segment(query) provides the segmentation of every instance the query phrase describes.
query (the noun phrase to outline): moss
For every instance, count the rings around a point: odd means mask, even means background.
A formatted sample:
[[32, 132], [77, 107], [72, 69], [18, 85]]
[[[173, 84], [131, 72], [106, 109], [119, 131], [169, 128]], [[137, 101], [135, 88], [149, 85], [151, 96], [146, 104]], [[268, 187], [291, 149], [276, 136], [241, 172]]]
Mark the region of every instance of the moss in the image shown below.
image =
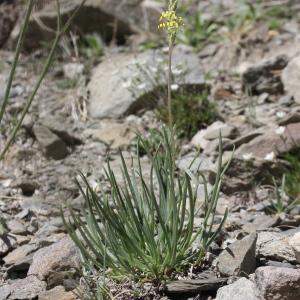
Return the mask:
[[[186, 138], [191, 139], [199, 130], [199, 129], [203, 128], [217, 120], [219, 116], [215, 103], [209, 100], [207, 91], [201, 93], [197, 92], [183, 91], [175, 91], [172, 96], [172, 109], [173, 117], [177, 132], [179, 138]], [[166, 106], [160, 106], [157, 110], [158, 116], [160, 120], [167, 124], [168, 120], [168, 114]]]

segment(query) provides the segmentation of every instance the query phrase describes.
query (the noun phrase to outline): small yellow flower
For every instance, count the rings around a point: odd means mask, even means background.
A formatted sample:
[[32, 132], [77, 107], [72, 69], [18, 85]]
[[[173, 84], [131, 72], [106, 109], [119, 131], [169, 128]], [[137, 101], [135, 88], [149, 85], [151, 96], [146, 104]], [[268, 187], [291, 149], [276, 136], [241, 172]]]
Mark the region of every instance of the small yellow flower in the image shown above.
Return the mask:
[[177, 16], [175, 11], [173, 10], [169, 10], [162, 12], [162, 13], [159, 19], [159, 23], [158, 28], [161, 29], [166, 29], [169, 35], [169, 36], [173, 37], [172, 36], [176, 35], [177, 30], [185, 24], [183, 24], [183, 20], [181, 17]]

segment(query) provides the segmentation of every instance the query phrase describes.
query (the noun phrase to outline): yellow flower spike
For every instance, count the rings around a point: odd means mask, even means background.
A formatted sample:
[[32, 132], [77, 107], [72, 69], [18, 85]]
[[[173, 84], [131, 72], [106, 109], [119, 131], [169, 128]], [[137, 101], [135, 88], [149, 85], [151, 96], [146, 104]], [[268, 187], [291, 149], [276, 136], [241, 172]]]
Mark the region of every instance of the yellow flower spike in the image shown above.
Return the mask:
[[168, 34], [170, 38], [174, 38], [178, 29], [183, 26], [183, 18], [176, 15], [176, 11], [172, 10], [163, 11], [159, 19], [159, 24], [158, 28], [161, 28], [166, 29]]

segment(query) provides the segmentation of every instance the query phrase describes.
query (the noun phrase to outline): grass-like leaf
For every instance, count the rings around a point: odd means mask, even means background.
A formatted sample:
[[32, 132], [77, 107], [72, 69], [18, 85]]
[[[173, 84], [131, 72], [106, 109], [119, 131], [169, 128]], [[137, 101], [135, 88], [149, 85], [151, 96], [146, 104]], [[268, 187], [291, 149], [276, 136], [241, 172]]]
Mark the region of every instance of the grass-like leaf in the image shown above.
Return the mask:
[[[140, 155], [137, 156], [137, 167], [128, 167], [121, 153], [121, 168], [123, 179], [123, 185], [118, 182], [109, 162], [105, 171], [106, 178], [110, 186], [110, 193], [102, 193], [98, 195], [91, 187], [86, 178], [82, 175], [84, 187], [78, 185], [85, 199], [85, 205], [81, 214], [77, 213], [70, 207], [70, 219], [63, 217], [65, 225], [71, 237], [78, 247], [85, 261], [90, 263], [102, 270], [107, 269], [113, 277], [121, 279], [127, 277], [159, 279], [172, 276], [173, 272], [183, 270], [191, 264], [200, 264], [207, 249], [219, 232], [226, 218], [227, 212], [216, 232], [213, 226], [221, 184], [222, 177], [228, 165], [222, 170], [222, 145], [220, 136], [220, 153], [216, 179], [212, 192], [208, 193], [205, 187], [204, 212], [204, 220], [199, 229], [195, 229], [194, 222], [196, 213], [197, 187], [193, 187], [191, 177], [186, 173], [178, 171], [175, 166], [176, 156], [176, 149], [173, 131], [164, 126], [160, 135], [160, 142], [154, 151], [145, 138], [139, 137], [138, 146], [146, 150], [151, 164], [150, 175], [147, 179], [142, 167]], [[196, 239], [200, 242], [200, 246], [196, 251], [192, 249]], [[206, 188], [206, 182], [204, 177], [204, 183]]]

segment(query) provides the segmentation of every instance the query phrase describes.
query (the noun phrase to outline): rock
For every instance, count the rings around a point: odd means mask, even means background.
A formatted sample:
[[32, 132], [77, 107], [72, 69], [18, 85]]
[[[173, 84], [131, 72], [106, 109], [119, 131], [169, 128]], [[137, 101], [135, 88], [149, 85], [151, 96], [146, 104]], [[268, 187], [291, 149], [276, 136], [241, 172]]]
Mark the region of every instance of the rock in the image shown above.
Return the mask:
[[14, 262], [11, 266], [8, 267], [6, 271], [7, 275], [10, 279], [17, 279], [26, 277], [26, 275], [32, 262], [32, 260], [33, 254], [30, 254], [25, 257], [15, 261]]
[[119, 123], [112, 121], [108, 121], [110, 122], [101, 123], [101, 128], [95, 129], [87, 129], [84, 134], [91, 136], [93, 140], [100, 141], [108, 145], [113, 149], [118, 149], [125, 146], [128, 146], [132, 140], [136, 137], [136, 133], [138, 132], [138, 129], [128, 125], [127, 123]]
[[281, 71], [285, 68], [288, 63], [288, 57], [284, 55], [280, 55], [270, 60], [265, 61], [257, 65], [255, 65], [247, 69], [242, 75], [242, 83], [244, 90], [250, 93], [255, 94], [260, 94], [264, 93], [275, 94], [283, 92], [283, 85], [281, 81]]
[[300, 299], [300, 270], [298, 269], [285, 268], [267, 267], [261, 267], [256, 270], [255, 275], [255, 281], [261, 296], [265, 300], [296, 300]]
[[29, 180], [23, 179], [19, 179], [14, 185], [22, 190], [22, 194], [25, 196], [31, 196], [33, 195], [35, 191], [39, 186], [36, 182]]
[[294, 112], [292, 113], [291, 113], [285, 116], [279, 123], [280, 126], [285, 126], [292, 123], [299, 123], [300, 121], [300, 113], [298, 112]]
[[16, 234], [25, 235], [27, 232], [26, 227], [20, 222], [16, 220], [12, 220], [7, 223], [8, 228], [11, 233]]
[[18, 19], [19, 11], [18, 7], [14, 4], [7, 3], [1, 4], [0, 2], [0, 48], [3, 46], [9, 37], [11, 32], [12, 31], [17, 20]]
[[202, 149], [207, 149], [205, 148], [209, 145], [209, 141], [212, 140], [218, 139], [219, 137], [220, 132], [221, 132], [222, 138], [234, 138], [236, 135], [236, 128], [230, 125], [224, 123], [220, 121], [216, 121], [205, 129], [200, 130], [191, 140], [191, 144]]
[[194, 294], [205, 291], [209, 291], [212, 292], [217, 290], [221, 287], [226, 284], [227, 280], [226, 278], [208, 277], [209, 278], [190, 280], [182, 280], [174, 281], [170, 283], [166, 284], [166, 288], [165, 290], [166, 294], [177, 294], [175, 295], [184, 294]]
[[29, 276], [25, 278], [13, 281], [9, 285], [5, 285], [1, 287], [0, 288], [0, 300], [27, 300], [36, 299], [37, 297], [41, 292], [46, 290], [46, 283], [42, 281], [41, 281], [35, 276]]
[[78, 299], [74, 292], [66, 292], [64, 287], [62, 286], [56, 286], [56, 287], [50, 290], [43, 292], [39, 295], [39, 300], [55, 300], [53, 299], [62, 300], [74, 300]]
[[247, 232], [255, 232], [259, 230], [265, 230], [272, 227], [276, 227], [275, 226], [280, 224], [280, 218], [278, 215], [274, 215], [276, 216], [262, 214], [262, 215], [255, 216], [255, 217], [252, 223], [248, 223], [243, 226], [243, 230]]
[[278, 232], [258, 232], [257, 246], [256, 250], [257, 252], [257, 256], [271, 259], [279, 261], [283, 261], [285, 260], [292, 263], [296, 263], [296, 259], [294, 251], [292, 247], [289, 243], [288, 237], [282, 233]]
[[223, 138], [231, 138], [235, 136], [236, 134], [236, 128], [220, 121], [216, 121], [205, 129], [205, 133], [203, 137], [203, 138], [207, 140], [211, 140], [218, 139], [221, 132], [222, 139]]
[[2, 257], [10, 251], [15, 247], [17, 243], [16, 239], [12, 236], [4, 234], [6, 235], [0, 235], [0, 257]]
[[65, 158], [69, 153], [69, 152], [66, 145], [57, 135], [50, 131], [47, 127], [40, 125], [34, 125], [33, 130], [36, 138], [44, 154], [47, 158], [51, 158], [56, 159], [56, 160]]
[[264, 300], [258, 295], [255, 284], [251, 281], [245, 278], [241, 278], [232, 284], [229, 285], [221, 288], [218, 290], [216, 299], [214, 300]]
[[[90, 101], [89, 111], [92, 117], [99, 118], [111, 117], [116, 118], [135, 113], [141, 109], [152, 108], [157, 104], [157, 90], [166, 85], [166, 78], [163, 74], [165, 73], [166, 59], [165, 55], [159, 50], [149, 50], [138, 54], [119, 54], [108, 57], [94, 69], [92, 75], [88, 88], [90, 92]], [[198, 57], [192, 51], [189, 47], [183, 47], [179, 45], [174, 49], [173, 66], [173, 73], [176, 73], [175, 79], [180, 78], [176, 83], [188, 86], [195, 86], [201, 89], [205, 88], [203, 75], [200, 69], [200, 62]]]
[[[131, 34], [140, 32], [141, 30], [157, 32], [157, 21], [162, 10], [162, 5], [156, 2], [147, 0], [120, 1], [118, 0], [87, 0], [83, 7], [73, 21], [71, 28], [72, 31], [77, 30], [83, 34], [92, 33], [99, 33], [108, 42], [114, 38], [119, 42], [124, 43], [126, 36]], [[31, 17], [28, 27], [28, 34], [24, 42], [24, 48], [31, 49], [40, 46], [41, 41], [47, 41], [54, 37], [52, 32], [42, 29], [38, 20], [47, 26], [55, 30], [56, 22], [56, 10], [54, 1], [49, 1], [42, 6], [40, 10], [36, 10]], [[64, 0], [60, 1], [61, 13], [61, 18], [65, 21], [78, 7], [82, 1], [80, 0]], [[12, 43], [15, 43], [20, 31], [20, 24], [17, 25], [12, 34]]]
[[264, 134], [257, 137], [248, 143], [243, 145], [236, 150], [235, 155], [242, 158], [244, 156], [248, 154], [252, 154], [253, 156], [258, 158], [267, 159], [268, 154], [274, 153], [274, 159], [278, 155], [280, 155], [288, 152], [295, 148], [300, 142], [300, 123], [294, 123], [286, 126], [284, 132], [281, 134], [276, 133], [276, 128], [267, 130]]
[[229, 276], [246, 276], [254, 272], [256, 267], [256, 259], [255, 255], [257, 235], [254, 233], [246, 237], [241, 240], [238, 240], [232, 244], [223, 251], [218, 258], [217, 267], [219, 271], [222, 275]]
[[[286, 172], [286, 166], [280, 161], [271, 161], [259, 159], [253, 159], [249, 161], [238, 157], [237, 150], [234, 154], [233, 158], [230, 163], [229, 167], [226, 171], [221, 189], [226, 195], [236, 192], [246, 191], [251, 189], [257, 181], [257, 178], [259, 178], [261, 184], [273, 184], [272, 178], [278, 176], [278, 178], [281, 177], [284, 172]], [[208, 179], [212, 185], [215, 179], [215, 176], [212, 172], [211, 175]]]
[[288, 242], [289, 244], [292, 248], [295, 254], [297, 262], [300, 263], [300, 232], [297, 232], [299, 233], [295, 233], [292, 237], [289, 238]]
[[65, 237], [59, 241], [47, 247], [41, 249], [36, 252], [33, 257], [33, 262], [28, 272], [28, 275], [34, 275], [43, 280], [47, 278], [52, 272], [56, 272], [70, 268], [80, 269], [79, 258], [76, 247], [73, 242], [69, 237]]
[[300, 74], [299, 76], [300, 70], [300, 56], [296, 56], [290, 61], [283, 71], [281, 77], [284, 86], [284, 90], [290, 95], [294, 97], [295, 102], [300, 103], [300, 91], [299, 87], [300, 83]]
[[178, 168], [184, 171], [190, 170], [193, 174], [197, 174], [197, 172], [201, 172], [205, 173], [209, 172], [214, 169], [214, 165], [211, 160], [207, 155], [203, 154], [199, 154], [192, 152], [194, 153], [189, 153], [185, 155], [180, 158], [177, 164]]
[[25, 258], [37, 249], [37, 245], [31, 244], [28, 244], [18, 247], [11, 252], [3, 258], [4, 261], [6, 265], [11, 265]]
[[248, 143], [255, 138], [261, 135], [262, 135], [263, 132], [257, 130], [252, 132], [251, 132], [235, 139], [231, 141], [224, 143], [223, 148], [223, 150], [233, 150], [234, 148], [236, 149], [242, 145]]

